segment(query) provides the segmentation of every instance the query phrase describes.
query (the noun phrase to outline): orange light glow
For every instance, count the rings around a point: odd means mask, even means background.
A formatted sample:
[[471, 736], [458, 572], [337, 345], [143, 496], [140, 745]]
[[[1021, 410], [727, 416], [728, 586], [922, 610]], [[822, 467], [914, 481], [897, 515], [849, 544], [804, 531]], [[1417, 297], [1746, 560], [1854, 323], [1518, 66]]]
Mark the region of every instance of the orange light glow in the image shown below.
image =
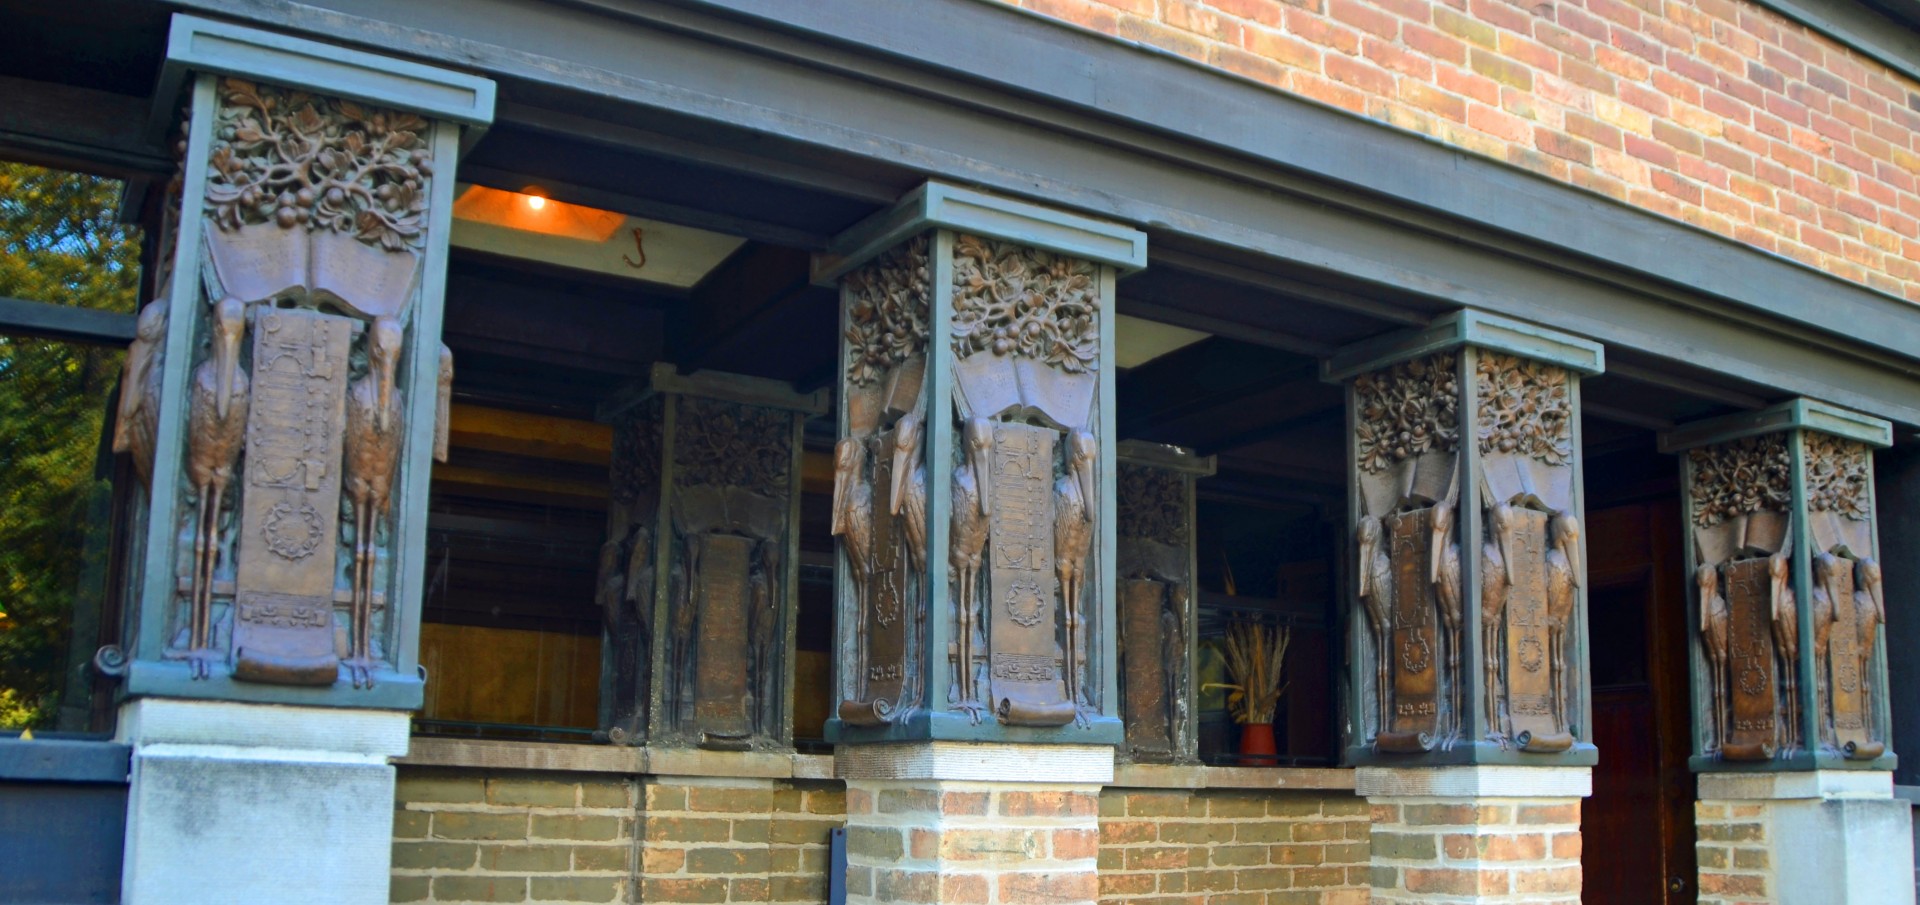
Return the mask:
[[568, 203], [547, 198], [534, 186], [519, 192], [469, 185], [456, 200], [453, 213], [455, 218], [535, 233], [602, 243], [614, 235], [626, 217], [622, 214]]
[[546, 199], [538, 195], [525, 195], [527, 205], [533, 210], [538, 211], [543, 209], [546, 204]]

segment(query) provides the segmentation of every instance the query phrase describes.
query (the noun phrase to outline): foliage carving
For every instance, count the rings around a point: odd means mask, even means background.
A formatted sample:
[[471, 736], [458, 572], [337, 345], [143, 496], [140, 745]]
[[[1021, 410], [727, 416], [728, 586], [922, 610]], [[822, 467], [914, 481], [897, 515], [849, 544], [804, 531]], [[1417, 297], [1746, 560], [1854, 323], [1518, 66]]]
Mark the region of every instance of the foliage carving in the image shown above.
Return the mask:
[[1809, 431], [1805, 434], [1808, 507], [1815, 512], [1832, 511], [1852, 521], [1864, 521], [1871, 517], [1871, 503], [1869, 461], [1867, 449], [1863, 444], [1822, 433]]
[[848, 380], [854, 387], [872, 386], [885, 372], [915, 356], [923, 354], [928, 340], [930, 285], [928, 242], [924, 235], [901, 244], [847, 275], [846, 284], [853, 295], [845, 337], [849, 346]]
[[1527, 455], [1548, 465], [1566, 465], [1572, 460], [1571, 416], [1572, 412], [1569, 372], [1564, 368], [1507, 354], [1482, 352], [1477, 365], [1477, 428], [1480, 454], [1502, 453]]
[[1188, 525], [1184, 480], [1181, 475], [1166, 469], [1121, 462], [1118, 474], [1118, 532], [1122, 537], [1142, 538], [1173, 546], [1183, 546], [1187, 543]]
[[1791, 464], [1784, 433], [1742, 438], [1688, 451], [1692, 466], [1691, 495], [1695, 506], [1693, 520], [1697, 527], [1710, 528], [1727, 520], [1761, 511], [1785, 511], [1791, 503]]
[[955, 242], [952, 344], [956, 356], [963, 359], [980, 352], [1038, 360], [1067, 373], [1091, 372], [1098, 369], [1099, 337], [1099, 286], [1094, 263], [1013, 243], [960, 235]]
[[433, 163], [421, 134], [428, 121], [411, 113], [369, 107], [350, 101], [258, 84], [238, 78], [222, 78], [206, 192], [206, 214], [223, 231], [261, 223], [352, 233], [360, 241], [396, 252], [423, 244], [428, 185]]
[[776, 495], [786, 486], [791, 457], [792, 416], [780, 410], [688, 396], [682, 396], [679, 401], [674, 459], [678, 483], [684, 485], [737, 486]]
[[1456, 384], [1456, 358], [1451, 354], [1439, 354], [1403, 362], [1357, 377], [1354, 385], [1359, 416], [1356, 428], [1356, 442], [1359, 467], [1368, 474], [1378, 473], [1401, 461], [1435, 450], [1451, 453], [1458, 443], [1458, 392]]

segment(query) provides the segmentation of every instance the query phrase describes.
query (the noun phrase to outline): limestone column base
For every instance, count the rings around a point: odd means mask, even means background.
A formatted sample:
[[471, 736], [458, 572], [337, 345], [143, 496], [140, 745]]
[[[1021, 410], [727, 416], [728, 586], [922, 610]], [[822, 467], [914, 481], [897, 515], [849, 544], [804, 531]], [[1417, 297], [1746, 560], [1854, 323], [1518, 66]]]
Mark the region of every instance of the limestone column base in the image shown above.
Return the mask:
[[383, 905], [388, 899], [396, 774], [388, 759], [407, 753], [410, 715], [404, 712], [302, 707], [146, 698], [122, 706], [119, 739], [133, 746], [122, 886], [125, 905], [171, 905], [188, 901], [208, 905]]
[[847, 785], [849, 903], [1093, 903], [1097, 901], [1098, 800], [1101, 786], [1113, 781], [1112, 747], [931, 742], [841, 747], [835, 767]]
[[1915, 905], [1911, 802], [1894, 798], [1891, 772], [1823, 770], [1758, 774], [1703, 774], [1698, 777], [1699, 801], [1695, 804], [1700, 905], [1797, 905], [1802, 902], [1829, 905]]
[[1360, 767], [1356, 775], [1356, 790], [1371, 806], [1371, 870], [1373, 903], [1528, 903], [1532, 905], [1578, 905], [1582, 891], [1580, 801], [1591, 794], [1591, 769], [1586, 767], [1465, 766], [1424, 768]]

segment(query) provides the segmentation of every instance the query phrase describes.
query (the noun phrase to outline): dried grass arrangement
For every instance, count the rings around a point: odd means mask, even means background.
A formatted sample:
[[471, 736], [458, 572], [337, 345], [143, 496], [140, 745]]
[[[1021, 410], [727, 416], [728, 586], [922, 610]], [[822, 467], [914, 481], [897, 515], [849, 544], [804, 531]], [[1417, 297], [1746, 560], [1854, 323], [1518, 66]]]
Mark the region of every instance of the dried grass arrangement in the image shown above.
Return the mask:
[[1268, 626], [1251, 620], [1237, 619], [1230, 624], [1224, 641], [1219, 644], [1227, 674], [1233, 683], [1207, 683], [1202, 690], [1228, 689], [1227, 708], [1235, 722], [1243, 724], [1266, 724], [1272, 722], [1279, 702], [1290, 684], [1281, 681], [1291, 631], [1286, 626]]

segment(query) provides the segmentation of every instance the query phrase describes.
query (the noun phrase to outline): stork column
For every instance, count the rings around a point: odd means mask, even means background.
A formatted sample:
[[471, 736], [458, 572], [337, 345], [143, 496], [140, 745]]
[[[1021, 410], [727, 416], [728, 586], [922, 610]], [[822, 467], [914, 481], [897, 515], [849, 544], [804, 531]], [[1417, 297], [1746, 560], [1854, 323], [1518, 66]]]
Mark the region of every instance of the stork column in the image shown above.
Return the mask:
[[371, 903], [387, 901], [394, 777], [389, 758], [406, 753], [410, 714], [423, 700], [417, 653], [429, 471], [440, 455], [452, 361], [439, 341], [455, 166], [463, 137], [491, 121], [494, 85], [484, 79], [220, 22], [175, 15], [152, 122], [185, 153], [160, 239], [162, 284], [139, 321], [115, 449], [129, 453], [148, 488], [129, 514], [135, 538], [124, 640], [95, 657], [101, 670], [122, 680], [119, 736], [133, 748], [122, 890], [125, 902], [232, 901]]
[[1696, 818], [1701, 902], [1913, 902], [1911, 804], [1893, 797], [1884, 625], [1885, 609], [1872, 452], [1892, 443], [1891, 423], [1811, 399], [1794, 399], [1771, 408], [1684, 425], [1660, 437], [1663, 451], [1680, 453], [1687, 525], [1695, 726], [1692, 768], [1701, 773]]
[[1579, 812], [1598, 755], [1589, 738], [1579, 383], [1603, 369], [1603, 351], [1597, 343], [1534, 325], [1465, 310], [1424, 327], [1346, 347], [1323, 364], [1325, 378], [1348, 386], [1351, 541], [1345, 585], [1351, 606], [1346, 762], [1359, 767], [1358, 791], [1373, 804], [1373, 901], [1563, 902], [1577, 902], [1581, 890]]
[[1094, 901], [1097, 788], [1112, 779], [1114, 747], [1123, 742], [1115, 661], [1114, 283], [1119, 272], [1145, 266], [1145, 235], [1133, 229], [932, 182], [836, 240], [834, 253], [816, 259], [816, 278], [841, 285], [843, 341], [834, 512], [840, 574], [835, 711], [827, 729], [849, 797], [849, 902]]

